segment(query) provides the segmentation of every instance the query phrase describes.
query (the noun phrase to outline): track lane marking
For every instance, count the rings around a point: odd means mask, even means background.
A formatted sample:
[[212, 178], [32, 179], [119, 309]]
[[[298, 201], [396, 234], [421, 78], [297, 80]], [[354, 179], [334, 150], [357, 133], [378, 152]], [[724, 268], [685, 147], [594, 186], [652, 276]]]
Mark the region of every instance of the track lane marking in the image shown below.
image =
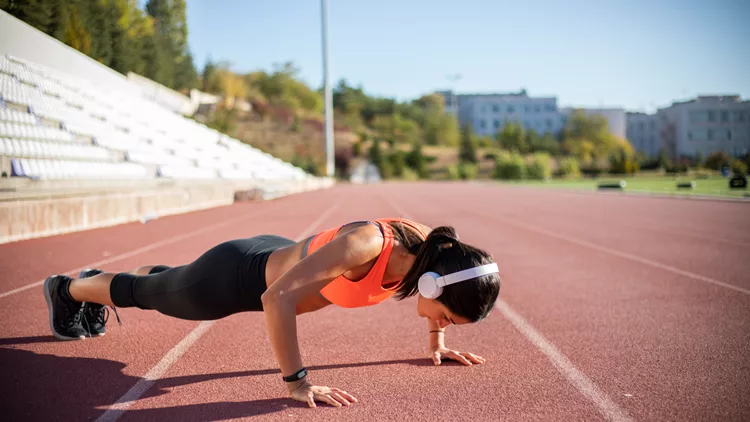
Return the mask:
[[733, 290], [750, 295], [750, 290], [724, 282], [684, 270], [665, 264], [632, 254], [596, 244], [591, 242], [568, 235], [563, 235], [546, 230], [539, 227], [519, 222], [502, 217], [496, 216], [489, 216], [473, 212], [475, 214], [483, 217], [497, 220], [509, 225], [555, 238], [622, 258], [657, 268], [690, 278]]
[[[630, 422], [634, 420], [624, 411], [603, 391], [581, 371], [576, 368], [573, 363], [537, 330], [521, 316], [510, 308], [510, 306], [501, 299], [497, 299], [495, 307], [524, 337], [541, 351], [564, 378], [572, 385], [586, 398], [595, 405], [600, 414], [608, 420], [615, 422]], [[404, 218], [413, 219], [402, 208], [385, 195], [379, 195]]]
[[[203, 321], [189, 333], [175, 346], [131, 388], [113, 404], [109, 406], [105, 412], [95, 422], [113, 422], [120, 418], [131, 405], [148, 391], [153, 384], [176, 362], [180, 359], [185, 352], [217, 322], [215, 321]], [[333, 205], [317, 219], [306, 228], [294, 241], [299, 241], [310, 235], [322, 222], [341, 206], [341, 201]]]
[[627, 422], [634, 420], [614, 402], [614, 401], [583, 373], [574, 366], [572, 362], [537, 330], [501, 299], [497, 300], [495, 308], [521, 333], [542, 352], [563, 377], [571, 384], [585, 397], [595, 405], [600, 414], [610, 421]]

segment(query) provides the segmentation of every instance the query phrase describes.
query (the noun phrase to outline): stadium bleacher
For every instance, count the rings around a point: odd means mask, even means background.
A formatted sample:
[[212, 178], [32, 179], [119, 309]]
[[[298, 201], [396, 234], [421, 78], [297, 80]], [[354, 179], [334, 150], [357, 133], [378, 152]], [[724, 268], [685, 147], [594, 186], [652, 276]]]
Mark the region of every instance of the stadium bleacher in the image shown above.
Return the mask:
[[94, 84], [81, 77], [71, 75], [9, 55], [2, 55], [0, 59], [0, 155], [11, 161], [11, 177], [54, 180], [77, 179], [151, 179], [252, 180], [256, 181], [301, 180], [312, 177], [303, 170], [188, 118], [166, 109], [140, 96], [140, 91], [134, 87], [132, 92]]

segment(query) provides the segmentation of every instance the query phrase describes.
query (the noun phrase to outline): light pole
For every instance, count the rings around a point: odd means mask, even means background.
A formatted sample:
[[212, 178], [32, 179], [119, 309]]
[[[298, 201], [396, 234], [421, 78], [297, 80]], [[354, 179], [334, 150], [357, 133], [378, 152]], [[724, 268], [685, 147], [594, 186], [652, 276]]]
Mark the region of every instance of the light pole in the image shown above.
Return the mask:
[[326, 153], [327, 162], [326, 169], [326, 173], [328, 177], [333, 177], [335, 172], [334, 157], [333, 122], [332, 97], [332, 90], [330, 85], [328, 69], [328, 56], [327, 33], [327, 0], [321, 0], [322, 41], [322, 53], [324, 85], [325, 129]]

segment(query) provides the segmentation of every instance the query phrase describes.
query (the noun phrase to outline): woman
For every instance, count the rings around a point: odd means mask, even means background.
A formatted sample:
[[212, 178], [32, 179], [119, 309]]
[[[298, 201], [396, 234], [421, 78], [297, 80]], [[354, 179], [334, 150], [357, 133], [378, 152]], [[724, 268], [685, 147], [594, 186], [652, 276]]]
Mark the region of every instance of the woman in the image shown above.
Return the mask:
[[296, 315], [317, 310], [332, 304], [350, 308], [375, 305], [394, 295], [400, 300], [419, 294], [417, 313], [428, 320], [432, 359], [437, 366], [444, 359], [454, 359], [467, 365], [484, 363], [484, 359], [474, 354], [449, 350], [444, 345], [444, 330], [447, 325], [477, 322], [489, 314], [498, 296], [500, 284], [497, 268], [488, 253], [459, 241], [453, 228], [445, 226], [434, 229], [406, 219], [386, 218], [373, 221], [360, 221], [329, 229], [298, 243], [282, 237], [265, 235], [225, 242], [209, 250], [191, 264], [172, 268], [164, 266], [142, 267], [131, 273], [104, 273], [98, 270], [83, 271], [77, 280], [59, 274], [48, 278], [44, 285], [52, 332], [58, 339], [69, 340], [104, 334], [105, 306], [153, 309], [173, 317], [191, 320], [215, 320], [238, 312], [264, 311], [270, 339], [291, 397], [315, 407], [315, 400], [337, 406], [348, 405], [357, 399], [340, 389], [312, 385], [302, 363], [296, 335]]

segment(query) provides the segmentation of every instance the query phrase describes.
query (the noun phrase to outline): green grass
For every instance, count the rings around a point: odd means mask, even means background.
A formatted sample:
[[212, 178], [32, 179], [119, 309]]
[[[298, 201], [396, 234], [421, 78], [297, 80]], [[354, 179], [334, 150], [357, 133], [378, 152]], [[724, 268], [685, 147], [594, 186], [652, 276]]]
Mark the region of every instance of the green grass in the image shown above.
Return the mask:
[[[688, 176], [682, 176], [678, 178], [665, 176], [631, 177], [621, 177], [605, 176], [594, 179], [551, 179], [547, 182], [537, 181], [506, 182], [519, 185], [582, 190], [596, 190], [599, 183], [604, 182], [615, 182], [619, 180], [625, 180], [627, 184], [623, 192], [644, 192], [664, 194], [717, 196], [724, 197], [737, 197], [750, 196], [750, 189], [729, 189], [729, 179], [719, 176], [714, 176], [709, 179], [700, 179]], [[684, 182], [695, 181], [696, 185], [695, 189], [677, 189], [677, 181]]]

